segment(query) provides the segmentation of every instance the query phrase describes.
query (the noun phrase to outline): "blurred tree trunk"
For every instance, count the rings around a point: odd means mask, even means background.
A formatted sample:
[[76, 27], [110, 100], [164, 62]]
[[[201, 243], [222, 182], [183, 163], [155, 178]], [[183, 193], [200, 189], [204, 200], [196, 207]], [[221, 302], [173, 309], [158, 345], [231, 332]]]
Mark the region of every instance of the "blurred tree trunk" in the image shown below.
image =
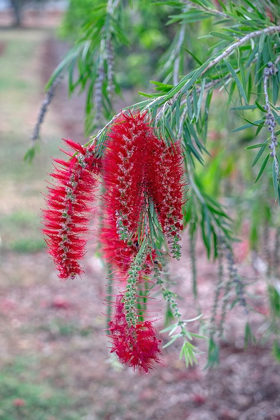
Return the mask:
[[20, 27], [21, 25], [21, 16], [22, 0], [9, 0], [11, 1], [11, 5], [13, 9], [14, 13], [14, 18], [15, 18], [14, 22], [14, 26], [16, 27]]

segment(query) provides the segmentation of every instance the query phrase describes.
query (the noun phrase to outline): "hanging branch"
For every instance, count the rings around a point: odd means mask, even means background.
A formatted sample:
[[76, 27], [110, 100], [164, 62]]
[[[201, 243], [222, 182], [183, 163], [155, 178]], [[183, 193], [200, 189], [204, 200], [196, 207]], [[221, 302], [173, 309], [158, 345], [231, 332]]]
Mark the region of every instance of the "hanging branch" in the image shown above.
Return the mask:
[[277, 141], [277, 137], [275, 129], [276, 125], [276, 122], [274, 114], [272, 112], [269, 100], [268, 89], [268, 81], [271, 76], [275, 75], [278, 71], [277, 67], [275, 67], [279, 61], [280, 57], [279, 56], [274, 65], [271, 61], [268, 63], [264, 70], [263, 74], [264, 82], [264, 86], [265, 104], [263, 108], [267, 111], [265, 124], [267, 125], [267, 128], [270, 133], [270, 140], [269, 149], [271, 149], [270, 157], [271, 155], [272, 159], [273, 157], [276, 176], [276, 179], [279, 180], [279, 168], [278, 159], [276, 153]]
[[215, 325], [218, 307], [219, 299], [223, 282], [224, 272], [223, 260], [224, 256], [224, 246], [220, 239], [218, 239], [218, 270], [217, 283], [215, 288], [214, 299], [212, 307], [212, 312], [210, 322], [210, 339], [214, 337], [215, 331]]
[[58, 86], [61, 82], [63, 78], [63, 74], [60, 74], [60, 75], [53, 83], [47, 91], [47, 92], [41, 106], [37, 119], [36, 123], [34, 127], [33, 133], [31, 137], [32, 146], [34, 146], [35, 142], [40, 138], [40, 134], [41, 126], [43, 122], [49, 106], [55, 94], [56, 90]]

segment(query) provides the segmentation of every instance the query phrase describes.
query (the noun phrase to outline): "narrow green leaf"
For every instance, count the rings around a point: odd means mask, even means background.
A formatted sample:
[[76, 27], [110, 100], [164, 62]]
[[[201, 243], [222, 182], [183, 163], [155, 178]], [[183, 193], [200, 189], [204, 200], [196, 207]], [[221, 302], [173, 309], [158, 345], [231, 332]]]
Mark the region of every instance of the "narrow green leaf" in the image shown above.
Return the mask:
[[160, 331], [160, 333], [164, 333], [169, 331], [173, 329], [175, 325], [178, 326], [178, 324], [173, 324], [169, 326]]
[[267, 113], [267, 112], [263, 107], [263, 105], [262, 107], [256, 99], [255, 103], [256, 105], [262, 112]]
[[203, 80], [201, 84], [201, 89], [197, 105], [197, 109], [196, 120], [197, 122], [200, 114], [200, 113], [204, 91], [205, 87], [206, 79], [203, 79]]
[[182, 334], [175, 334], [177, 335], [173, 336], [171, 340], [162, 347], [162, 348], [166, 348], [175, 342], [181, 335]]
[[205, 336], [203, 336], [195, 333], [191, 333], [191, 336], [197, 338], [201, 339], [205, 339], [206, 341], [207, 337]]
[[247, 97], [243, 87], [238, 77], [230, 63], [225, 59], [224, 60], [224, 61], [229, 70], [232, 75], [232, 76], [236, 82], [238, 89], [246, 104], [247, 104]]
[[230, 108], [230, 110], [239, 110], [243, 111], [248, 110], [253, 110], [257, 108], [255, 105], [247, 105], [243, 106], [239, 106]]
[[255, 181], [255, 183], [258, 181], [262, 174], [267, 164], [268, 160], [270, 156], [269, 153], [263, 162], [261, 168], [257, 177]]
[[193, 59], [194, 59], [201, 67], [202, 63], [191, 51], [186, 48], [184, 48], [187, 53], [190, 54]]
[[273, 102], [275, 105], [278, 99], [279, 85], [278, 83], [277, 76], [278, 75], [276, 75], [272, 78], [273, 90]]
[[214, 36], [212, 37], [216, 37], [232, 42], [235, 40], [233, 36], [227, 35], [223, 33], [213, 31], [209, 33], [211, 34], [210, 35]]
[[245, 150], [248, 150], [262, 147], [266, 145], [268, 143], [259, 143], [261, 144], [257, 144], [250, 146], [246, 147]]
[[252, 164], [252, 167], [254, 167], [260, 158], [263, 153], [265, 149], [267, 144], [264, 144], [259, 151], [256, 156]]
[[262, 53], [264, 45], [265, 37], [266, 39], [266, 34], [264, 33], [262, 33], [259, 40], [259, 53]]
[[256, 339], [254, 335], [250, 326], [249, 322], [247, 322], [245, 328], [245, 333], [244, 346], [245, 350], [247, 348], [249, 344], [256, 344]]

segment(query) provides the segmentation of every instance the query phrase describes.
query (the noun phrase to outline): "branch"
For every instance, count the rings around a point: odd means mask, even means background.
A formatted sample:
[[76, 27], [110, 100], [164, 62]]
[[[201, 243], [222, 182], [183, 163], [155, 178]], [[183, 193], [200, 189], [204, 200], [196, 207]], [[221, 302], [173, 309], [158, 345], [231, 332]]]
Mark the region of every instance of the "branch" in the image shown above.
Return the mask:
[[220, 11], [216, 9], [213, 9], [209, 7], [202, 5], [201, 6], [191, 1], [187, 0], [185, 2], [185, 4], [190, 6], [194, 8], [205, 12], [210, 13], [213, 15], [215, 15], [226, 18], [230, 19], [231, 17], [225, 13]]
[[268, 27], [268, 28], [252, 32], [252, 33], [248, 34], [242, 38], [238, 41], [229, 46], [225, 51], [210, 62], [206, 68], [202, 71], [201, 76], [223, 59], [230, 55], [236, 48], [238, 48], [244, 44], [251, 39], [261, 36], [263, 34], [269, 34], [273, 33], [280, 32], [280, 26], [275, 26], [271, 27]]
[[274, 66], [279, 62], [280, 57], [278, 57], [273, 65], [272, 61], [268, 63], [264, 70], [264, 86], [265, 104], [264, 109], [267, 111], [265, 123], [270, 133], [270, 140], [269, 148], [271, 151], [270, 155], [274, 160], [275, 169], [277, 181], [279, 180], [279, 168], [277, 156], [276, 152], [277, 142], [277, 137], [276, 133], [275, 128], [277, 124], [274, 116], [271, 110], [268, 93], [268, 81], [269, 77], [275, 75], [278, 71], [277, 67]]
[[33, 145], [37, 139], [38, 140], [40, 136], [40, 132], [41, 126], [44, 120], [48, 107], [50, 104], [55, 94], [56, 89], [62, 80], [63, 76], [63, 74], [61, 74], [52, 84], [50, 88], [49, 88], [41, 105], [41, 106], [37, 119], [31, 138], [31, 139]]

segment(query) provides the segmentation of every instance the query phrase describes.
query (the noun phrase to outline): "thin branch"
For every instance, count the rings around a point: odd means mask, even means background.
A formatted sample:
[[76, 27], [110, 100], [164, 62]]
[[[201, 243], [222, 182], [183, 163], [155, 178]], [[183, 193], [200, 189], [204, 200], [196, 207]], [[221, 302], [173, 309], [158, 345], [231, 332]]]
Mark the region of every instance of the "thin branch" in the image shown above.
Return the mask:
[[219, 55], [209, 63], [207, 67], [202, 71], [201, 76], [204, 74], [222, 60], [228, 56], [237, 48], [238, 48], [247, 42], [252, 39], [260, 36], [263, 34], [270, 34], [278, 32], [280, 32], [280, 26], [275, 26], [271, 27], [268, 27], [268, 28], [252, 32], [252, 33], [248, 34], [242, 38], [238, 41], [230, 45], [223, 53]]
[[32, 144], [35, 144], [35, 141], [39, 139], [41, 126], [44, 120], [46, 113], [51, 102], [55, 94], [56, 89], [62, 80], [63, 76], [63, 74], [62, 74], [58, 77], [57, 77], [48, 90], [42, 103], [40, 109], [35, 126], [34, 127], [33, 133], [31, 137]]
[[198, 10], [204, 11], [205, 12], [213, 14], [211, 15], [216, 15], [222, 17], [230, 19], [231, 17], [225, 13], [220, 11], [216, 9], [213, 9], [209, 7], [202, 5], [201, 6], [189, 0], [186, 0], [185, 3], [185, 4], [190, 6]]
[[265, 124], [267, 125], [268, 130], [270, 133], [270, 142], [269, 147], [271, 151], [270, 155], [274, 160], [275, 170], [277, 181], [279, 178], [279, 166], [276, 152], [277, 142], [277, 138], [275, 128], [277, 124], [274, 116], [272, 112], [269, 100], [268, 91], [268, 80], [270, 76], [275, 75], [278, 70], [275, 66], [279, 60], [279, 56], [274, 64], [274, 66], [272, 62], [269, 62], [264, 70], [264, 85], [265, 105], [264, 107], [267, 112]]

